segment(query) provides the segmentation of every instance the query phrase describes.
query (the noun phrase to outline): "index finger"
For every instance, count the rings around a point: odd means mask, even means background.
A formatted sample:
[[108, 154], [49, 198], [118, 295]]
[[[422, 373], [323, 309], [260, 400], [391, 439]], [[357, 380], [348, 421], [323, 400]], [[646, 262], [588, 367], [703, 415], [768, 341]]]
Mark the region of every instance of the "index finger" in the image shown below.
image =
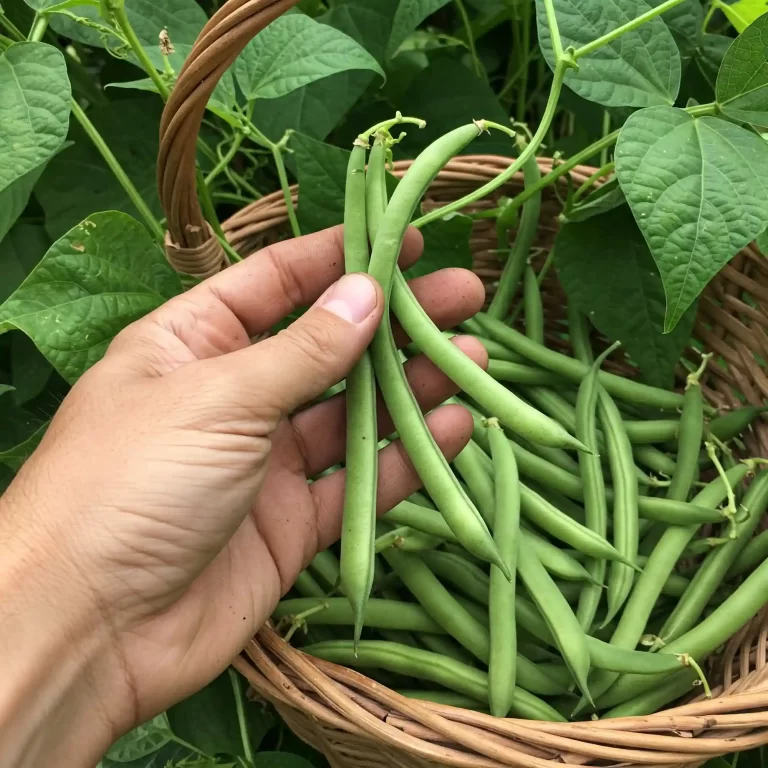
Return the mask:
[[[267, 331], [298, 308], [312, 305], [328, 287], [342, 277], [344, 270], [343, 226], [338, 226], [317, 233], [269, 246], [195, 287], [184, 296], [188, 312], [190, 302], [204, 312], [211, 311], [211, 298], [216, 298], [221, 310], [229, 310], [239, 321], [250, 337]], [[423, 239], [419, 231], [411, 227], [406, 235], [400, 258], [401, 269], [410, 266], [418, 260], [423, 250]]]

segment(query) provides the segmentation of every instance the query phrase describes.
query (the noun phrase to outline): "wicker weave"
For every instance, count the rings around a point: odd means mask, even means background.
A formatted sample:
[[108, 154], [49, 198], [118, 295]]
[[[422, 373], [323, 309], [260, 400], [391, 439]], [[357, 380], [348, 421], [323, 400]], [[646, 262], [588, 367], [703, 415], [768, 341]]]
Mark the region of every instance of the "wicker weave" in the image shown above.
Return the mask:
[[[549, 723], [497, 718], [466, 710], [406, 699], [360, 673], [309, 657], [284, 642], [269, 626], [264, 628], [234, 663], [251, 683], [253, 695], [272, 702], [295, 733], [327, 756], [333, 768], [420, 768], [434, 766], [547, 768], [592, 765], [695, 765], [720, 755], [768, 744], [768, 606], [708, 663], [715, 698], [691, 702], [652, 716], [580, 723]], [[161, 197], [168, 219], [168, 257], [179, 269], [199, 275], [209, 274], [214, 264], [226, 262], [219, 243], [212, 241], [195, 192], [195, 144], [206, 103], [219, 78], [253, 36], [298, 0], [230, 0], [205, 26], [179, 78], [163, 117], [158, 172]], [[711, 366], [703, 385], [709, 401], [724, 411], [744, 403], [763, 404], [768, 400], [768, 375], [758, 361], [768, 359], [768, 261], [750, 247], [731, 261], [703, 294], [694, 334], [702, 346], [720, 356], [727, 366]], [[286, 236], [287, 215], [284, 197], [279, 191], [248, 206], [223, 224], [228, 240], [240, 253], [249, 254]], [[509, 157], [465, 156], [450, 162], [436, 180], [424, 202], [427, 209], [438, 207], [487, 182], [510, 164]], [[475, 272], [485, 280], [489, 295], [500, 272], [493, 222], [483, 220], [476, 222], [471, 241]], [[554, 274], [544, 283], [545, 311], [550, 344], [568, 351], [563, 330], [565, 299]], [[553, 243], [560, 206], [552, 190], [546, 193], [536, 247], [543, 258]], [[748, 437], [751, 455], [768, 456], [768, 423], [762, 421]], [[589, 177], [594, 169], [577, 167], [571, 174], [577, 185]], [[516, 179], [498, 193], [510, 195], [520, 190], [521, 180]], [[632, 368], [619, 359], [611, 362], [615, 370], [632, 375]], [[410, 165], [406, 160], [395, 164], [395, 174], [401, 177]], [[476, 204], [474, 211], [496, 204], [491, 199]], [[550, 171], [551, 161], [541, 160], [542, 171]], [[189, 265], [199, 252], [201, 263]]]

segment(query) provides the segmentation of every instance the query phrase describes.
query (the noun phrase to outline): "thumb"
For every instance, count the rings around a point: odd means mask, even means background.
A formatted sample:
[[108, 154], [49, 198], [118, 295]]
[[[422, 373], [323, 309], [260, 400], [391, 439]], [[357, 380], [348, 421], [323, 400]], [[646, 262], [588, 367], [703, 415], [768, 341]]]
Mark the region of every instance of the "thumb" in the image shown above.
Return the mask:
[[238, 383], [236, 390], [248, 392], [256, 409], [276, 409], [285, 416], [318, 396], [345, 377], [359, 359], [371, 341], [382, 317], [385, 302], [379, 284], [366, 274], [355, 273], [344, 276], [327, 290], [305, 314], [284, 331], [249, 348], [219, 358], [220, 362], [228, 367]]

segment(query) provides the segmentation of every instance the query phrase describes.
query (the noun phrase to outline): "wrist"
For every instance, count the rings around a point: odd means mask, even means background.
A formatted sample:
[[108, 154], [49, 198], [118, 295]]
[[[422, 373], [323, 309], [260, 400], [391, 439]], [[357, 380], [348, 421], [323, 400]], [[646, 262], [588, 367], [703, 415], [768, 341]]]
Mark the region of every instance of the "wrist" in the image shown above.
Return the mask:
[[[3, 557], [0, 563], [0, 689], [0, 764], [23, 768], [54, 763], [64, 768], [94, 765], [116, 737], [131, 726], [135, 718], [134, 700], [109, 628], [67, 560], [46, 543], [46, 536], [34, 536], [28, 528], [13, 524], [25, 515], [12, 488], [0, 501], [0, 538], [3, 542]], [[25, 519], [35, 528], [31, 516]]]

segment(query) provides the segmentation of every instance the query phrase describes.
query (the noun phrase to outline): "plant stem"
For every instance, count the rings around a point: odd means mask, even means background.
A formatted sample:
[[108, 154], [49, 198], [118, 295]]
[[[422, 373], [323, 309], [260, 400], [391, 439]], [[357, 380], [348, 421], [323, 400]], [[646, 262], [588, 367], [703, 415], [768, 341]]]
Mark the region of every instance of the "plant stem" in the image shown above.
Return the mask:
[[[562, 43], [556, 17], [553, 0], [544, 0], [546, 12], [547, 21], [551, 37], [552, 48], [556, 61], [559, 63], [563, 57], [563, 50]], [[677, 1], [682, 3], [682, 0]]]
[[196, 172], [197, 186], [203, 213], [232, 264], [242, 261], [242, 258], [229, 243], [224, 233], [214, 205], [210, 190], [206, 184], [201, 170], [198, 166]]
[[478, 56], [473, 32], [470, 20], [463, 2], [463, 0], [454, 0], [464, 27], [468, 45], [473, 64], [473, 67], [478, 78], [485, 79], [484, 71]]
[[47, 30], [49, 22], [48, 17], [39, 13], [36, 13], [28, 38], [29, 41], [34, 42], [40, 42], [45, 34]]
[[272, 148], [273, 155], [277, 170], [286, 205], [293, 236], [297, 238], [301, 236], [301, 233], [293, 202], [289, 183], [283, 158], [283, 149], [278, 144], [274, 144]]
[[574, 57], [577, 60], [583, 56], [587, 55], [610, 43], [626, 33], [634, 30], [643, 24], [684, 2], [686, 0], [667, 0], [659, 6], [650, 9], [645, 13], [591, 42], [575, 50]]
[[71, 105], [72, 113], [78, 121], [134, 205], [150, 231], [158, 242], [162, 244], [164, 240], [164, 231], [138, 191], [102, 137], [77, 102], [73, 99]]
[[5, 14], [3, 13], [0, 7], [0, 27], [5, 28], [12, 40], [19, 41], [27, 40], [25, 36]]
[[531, 141], [514, 162], [503, 172], [490, 182], [461, 199], [427, 214], [412, 224], [417, 227], [422, 227], [429, 222], [443, 218], [447, 214], [458, 211], [467, 206], [487, 196], [502, 186], [520, 170], [531, 156], [535, 154], [546, 136], [555, 115], [565, 75], [571, 65], [567, 59], [560, 59], [557, 64], [550, 93], [542, 120]]
[[235, 137], [233, 142], [227, 153], [220, 157], [217, 164], [208, 175], [205, 179], [205, 184], [209, 187], [216, 178], [232, 160], [235, 156], [244, 138], [243, 134], [238, 132]]
[[164, 101], [168, 100], [170, 92], [168, 87], [151, 61], [146, 51], [136, 35], [126, 13], [123, 0], [113, 1], [108, 4], [116, 22], [140, 64], [152, 81]]
[[[598, 180], [611, 173], [615, 170], [615, 161], [607, 162], [594, 172], [575, 192], [573, 198], [574, 203], [578, 201]], [[603, 152], [607, 153], [608, 147], [606, 146], [603, 151]]]
[[[611, 125], [611, 116], [609, 110], [604, 110], [603, 114], [602, 129], [602, 135], [606, 136], [610, 133]], [[601, 167], [602, 166], [606, 165], [608, 161], [608, 148], [604, 148], [601, 153], [600, 160]]]
[[527, 2], [523, 11], [523, 17], [521, 23], [522, 41], [522, 54], [521, 63], [522, 67], [521, 76], [522, 80], [518, 92], [517, 116], [518, 122], [525, 122], [527, 107], [528, 84], [530, 60], [530, 33], [531, 19], [530, 15], [531, 5]]
[[243, 702], [242, 693], [237, 673], [231, 666], [228, 671], [233, 689], [242, 743], [243, 744], [244, 756], [250, 765], [253, 765], [253, 751], [248, 731]]
[[706, 14], [702, 24], [702, 33], [706, 33], [706, 31], [713, 17], [716, 12], [720, 7], [720, 3], [716, 0], [711, 0]]

